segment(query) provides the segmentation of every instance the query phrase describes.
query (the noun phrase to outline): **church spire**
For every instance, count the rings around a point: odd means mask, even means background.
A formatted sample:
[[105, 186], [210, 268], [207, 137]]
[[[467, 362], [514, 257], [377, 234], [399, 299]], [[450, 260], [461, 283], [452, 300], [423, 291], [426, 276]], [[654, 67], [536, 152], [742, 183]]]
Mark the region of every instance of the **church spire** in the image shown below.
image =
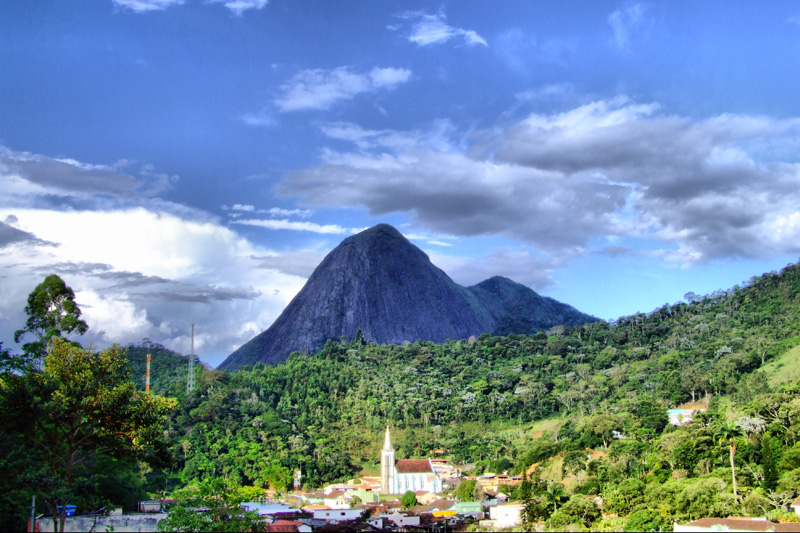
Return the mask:
[[385, 451], [394, 451], [392, 445], [391, 446], [390, 432], [388, 424], [387, 424], [385, 436], [385, 443], [383, 449]]

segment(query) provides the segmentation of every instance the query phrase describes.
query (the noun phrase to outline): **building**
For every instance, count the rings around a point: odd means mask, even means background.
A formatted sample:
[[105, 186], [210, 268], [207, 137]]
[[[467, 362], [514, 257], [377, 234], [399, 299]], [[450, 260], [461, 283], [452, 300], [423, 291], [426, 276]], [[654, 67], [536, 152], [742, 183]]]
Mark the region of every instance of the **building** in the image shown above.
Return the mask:
[[384, 446], [381, 453], [381, 494], [402, 494], [409, 490], [415, 492], [421, 490], [436, 493], [442, 492], [442, 480], [436, 472], [430, 459], [413, 459], [395, 460], [395, 453], [391, 443], [390, 431], [387, 425]]
[[674, 524], [673, 531], [678, 532], [800, 532], [800, 523], [776, 523], [768, 521], [764, 518], [704, 518], [685, 524]]
[[364, 509], [360, 508], [353, 508], [349, 509], [313, 509], [313, 519], [329, 521], [345, 521], [359, 519]]
[[524, 509], [524, 504], [519, 501], [496, 505], [490, 508], [490, 520], [485, 520], [480, 522], [480, 526], [491, 528], [502, 529], [519, 526], [522, 522], [522, 512]]

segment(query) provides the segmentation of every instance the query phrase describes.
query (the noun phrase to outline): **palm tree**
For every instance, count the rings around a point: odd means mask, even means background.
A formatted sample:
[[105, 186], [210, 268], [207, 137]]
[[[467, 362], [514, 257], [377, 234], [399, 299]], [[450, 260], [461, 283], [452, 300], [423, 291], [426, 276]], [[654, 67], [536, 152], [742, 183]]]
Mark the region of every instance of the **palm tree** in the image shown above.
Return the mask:
[[548, 484], [547, 490], [542, 494], [548, 501], [553, 503], [553, 512], [555, 513], [557, 510], [557, 505], [561, 502], [562, 498], [566, 496], [566, 491], [564, 485], [560, 483], [555, 482]]
[[714, 436], [715, 442], [719, 445], [728, 445], [730, 463], [732, 470], [732, 482], [734, 495], [738, 497], [737, 483], [736, 478], [735, 464], [736, 442], [736, 437], [741, 436], [742, 432], [738, 425], [729, 422], [725, 422], [717, 427]]

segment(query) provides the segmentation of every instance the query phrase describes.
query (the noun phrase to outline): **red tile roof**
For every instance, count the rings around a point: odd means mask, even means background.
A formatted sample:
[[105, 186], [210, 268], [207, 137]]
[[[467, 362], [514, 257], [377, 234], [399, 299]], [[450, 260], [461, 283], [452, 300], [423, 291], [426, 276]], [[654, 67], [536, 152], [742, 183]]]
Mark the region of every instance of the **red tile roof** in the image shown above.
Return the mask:
[[710, 531], [713, 526], [725, 526], [730, 530], [762, 532], [800, 532], [800, 523], [775, 523], [764, 520], [740, 518], [703, 518], [684, 525], [690, 526], [708, 528]]
[[418, 473], [433, 473], [430, 462], [426, 459], [405, 459], [396, 461], [396, 466], [397, 472], [401, 474]]

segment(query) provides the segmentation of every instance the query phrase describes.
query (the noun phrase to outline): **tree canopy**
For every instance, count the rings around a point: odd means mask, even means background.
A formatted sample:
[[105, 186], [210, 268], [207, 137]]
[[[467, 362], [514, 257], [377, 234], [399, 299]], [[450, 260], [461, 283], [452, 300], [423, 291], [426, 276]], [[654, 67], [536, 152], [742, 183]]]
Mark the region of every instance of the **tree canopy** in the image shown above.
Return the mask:
[[83, 335], [88, 329], [88, 325], [84, 320], [80, 319], [81, 311], [75, 301], [75, 295], [72, 289], [56, 274], [49, 275], [29, 294], [25, 311], [28, 316], [25, 327], [15, 332], [14, 339], [18, 343], [25, 335], [30, 334], [35, 335], [35, 339], [23, 345], [23, 350], [31, 359], [40, 360], [44, 357], [48, 342], [54, 337], [60, 337], [73, 333]]
[[69, 500], [91, 491], [90, 483], [105, 458], [143, 460], [154, 465], [163, 466], [169, 458], [163, 435], [163, 427], [169, 412], [176, 405], [175, 401], [137, 391], [130, 379], [128, 362], [123, 351], [118, 345], [96, 353], [55, 337], [47, 352], [42, 371], [23, 374], [6, 373], [0, 376], [0, 424], [5, 437], [13, 444], [10, 454], [4, 458], [4, 467], [16, 472], [18, 483], [38, 493], [55, 518], [58, 507], [62, 505], [61, 524], [63, 529], [64, 507]]

